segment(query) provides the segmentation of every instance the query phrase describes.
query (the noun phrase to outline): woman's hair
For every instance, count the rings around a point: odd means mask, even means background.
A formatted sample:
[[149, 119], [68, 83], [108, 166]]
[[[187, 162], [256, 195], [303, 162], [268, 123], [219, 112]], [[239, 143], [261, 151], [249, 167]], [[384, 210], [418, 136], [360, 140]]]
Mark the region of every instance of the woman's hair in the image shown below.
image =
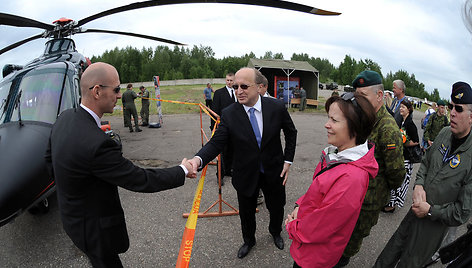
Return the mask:
[[411, 102], [405, 98], [401, 103], [402, 104], [406, 106], [409, 112], [409, 114], [412, 114], [413, 112], [413, 108]]
[[337, 103], [340, 109], [347, 120], [348, 129], [350, 138], [356, 137], [356, 145], [364, 143], [370, 134], [374, 126], [376, 118], [376, 113], [374, 108], [367, 98], [357, 93], [345, 93], [341, 96], [332, 96], [326, 101], [325, 110], [329, 113], [330, 106], [334, 103]]

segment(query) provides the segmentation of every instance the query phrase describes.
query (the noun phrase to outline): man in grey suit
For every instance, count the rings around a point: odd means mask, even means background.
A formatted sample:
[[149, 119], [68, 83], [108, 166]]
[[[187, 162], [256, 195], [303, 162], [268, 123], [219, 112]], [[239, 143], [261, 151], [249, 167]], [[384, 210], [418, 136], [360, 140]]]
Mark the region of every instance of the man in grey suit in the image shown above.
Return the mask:
[[394, 118], [396, 122], [400, 129], [403, 119], [403, 118], [400, 114], [400, 106], [401, 102], [405, 99], [405, 92], [406, 88], [405, 83], [401, 80], [396, 80], [394, 81], [393, 82], [393, 87], [394, 97], [395, 97], [390, 108], [392, 115]]
[[[190, 161], [193, 167], [202, 167], [206, 165], [224, 149], [228, 144], [233, 146], [233, 170], [232, 183], [237, 192], [243, 239], [244, 243], [238, 251], [238, 257], [243, 258], [247, 255], [256, 242], [255, 234], [256, 228], [255, 214], [259, 189], [262, 189], [270, 216], [269, 231], [273, 238], [275, 245], [280, 249], [284, 249], [284, 241], [280, 235], [282, 223], [284, 216], [284, 206], [286, 201], [285, 188], [289, 170], [295, 154], [297, 131], [288, 112], [283, 103], [279, 100], [261, 97], [260, 93], [262, 74], [254, 68], [242, 68], [236, 73], [233, 87], [236, 91], [239, 103], [234, 103], [223, 110], [220, 125], [211, 139]], [[285, 137], [285, 150], [283, 150], [280, 136], [282, 129]]]

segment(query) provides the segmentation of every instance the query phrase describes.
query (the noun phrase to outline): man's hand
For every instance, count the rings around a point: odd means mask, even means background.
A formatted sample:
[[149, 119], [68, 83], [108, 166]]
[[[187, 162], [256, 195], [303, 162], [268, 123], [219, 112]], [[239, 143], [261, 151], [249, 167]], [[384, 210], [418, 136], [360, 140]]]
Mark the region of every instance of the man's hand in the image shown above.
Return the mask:
[[196, 157], [193, 158], [189, 160], [188, 160], [192, 166], [192, 169], [193, 173], [197, 174], [197, 171], [201, 164], [200, 159]]
[[188, 172], [186, 176], [188, 178], [196, 178], [196, 170], [194, 173], [194, 169], [190, 161], [185, 158], [182, 161], [181, 165], [184, 165]]
[[428, 213], [431, 206], [426, 202], [425, 201], [418, 204], [413, 204], [412, 209], [412, 210], [418, 218], [422, 218], [426, 217]]
[[286, 225], [290, 222], [296, 219], [297, 219], [297, 218], [299, 207], [296, 207], [292, 212], [291, 214], [288, 214], [287, 219], [285, 221], [285, 225]]
[[426, 193], [422, 185], [415, 185], [413, 195], [413, 206], [417, 206], [422, 202], [426, 202]]
[[284, 163], [283, 169], [280, 175], [280, 177], [284, 177], [283, 183], [281, 183], [285, 186], [286, 183], [288, 178], [288, 175], [291, 164], [287, 163]]
[[429, 140], [427, 141], [429, 146], [432, 146], [433, 142]]

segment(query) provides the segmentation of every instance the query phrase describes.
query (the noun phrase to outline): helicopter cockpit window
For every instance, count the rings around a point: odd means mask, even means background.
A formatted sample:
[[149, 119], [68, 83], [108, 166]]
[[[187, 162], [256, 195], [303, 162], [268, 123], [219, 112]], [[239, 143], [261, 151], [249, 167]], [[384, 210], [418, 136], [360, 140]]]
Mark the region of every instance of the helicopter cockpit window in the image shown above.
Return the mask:
[[[54, 123], [57, 116], [59, 103], [63, 82], [65, 77], [63, 100], [61, 104], [61, 110], [72, 107], [71, 102], [70, 92], [71, 82], [68, 76], [65, 76], [66, 69], [64, 67], [64, 63], [58, 63], [33, 70], [24, 76], [19, 87], [22, 92], [20, 100], [20, 104], [21, 120], [27, 120], [40, 121], [50, 123]], [[13, 112], [11, 121], [18, 121], [18, 109], [16, 106]]]
[[3, 120], [3, 116], [5, 115], [4, 110], [5, 108], [6, 110], [6, 103], [7, 99], [10, 89], [12, 83], [10, 82], [0, 84], [0, 122], [4, 121]]

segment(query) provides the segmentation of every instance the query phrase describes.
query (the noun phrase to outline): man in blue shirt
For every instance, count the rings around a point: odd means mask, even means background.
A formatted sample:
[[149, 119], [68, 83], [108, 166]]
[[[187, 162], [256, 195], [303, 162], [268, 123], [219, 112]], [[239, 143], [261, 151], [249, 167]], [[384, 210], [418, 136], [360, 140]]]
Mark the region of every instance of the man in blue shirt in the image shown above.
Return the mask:
[[205, 101], [207, 107], [211, 107], [212, 103], [212, 92], [214, 92], [214, 91], [210, 83], [207, 83], [207, 87], [203, 90]]

